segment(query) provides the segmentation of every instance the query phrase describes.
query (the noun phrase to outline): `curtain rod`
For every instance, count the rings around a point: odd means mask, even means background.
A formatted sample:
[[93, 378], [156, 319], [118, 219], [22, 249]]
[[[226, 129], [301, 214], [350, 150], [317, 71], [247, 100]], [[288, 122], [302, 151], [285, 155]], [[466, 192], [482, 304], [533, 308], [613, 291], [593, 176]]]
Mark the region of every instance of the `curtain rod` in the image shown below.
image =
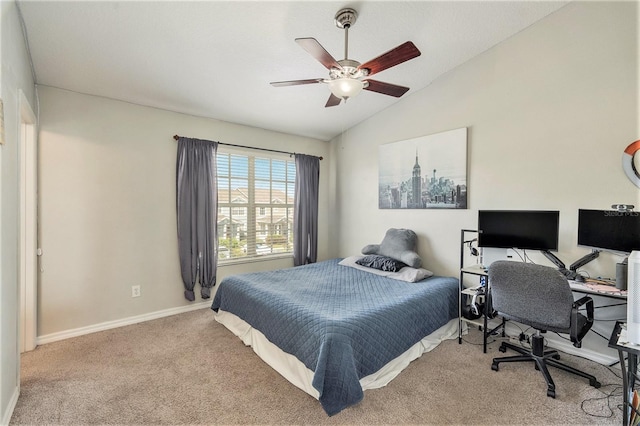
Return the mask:
[[[262, 148], [248, 146], [218, 142], [218, 144], [228, 146], [252, 149], [265, 151], [278, 153], [287, 154], [295, 156], [296, 152], [291, 152]], [[179, 135], [174, 135], [173, 138], [177, 141], [180, 137]], [[318, 160], [323, 160], [322, 156], [319, 157], [316, 157], [320, 159]]]

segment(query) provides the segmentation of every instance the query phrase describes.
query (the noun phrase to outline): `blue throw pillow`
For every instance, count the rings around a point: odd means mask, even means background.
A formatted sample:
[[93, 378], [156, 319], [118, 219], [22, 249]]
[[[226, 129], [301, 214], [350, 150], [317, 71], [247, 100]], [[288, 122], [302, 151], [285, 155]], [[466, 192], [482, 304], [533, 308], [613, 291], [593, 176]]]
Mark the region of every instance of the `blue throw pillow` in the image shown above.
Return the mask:
[[386, 256], [378, 255], [368, 255], [356, 261], [357, 264], [368, 267], [384, 271], [397, 272], [404, 267], [408, 265], [407, 264], [392, 258]]

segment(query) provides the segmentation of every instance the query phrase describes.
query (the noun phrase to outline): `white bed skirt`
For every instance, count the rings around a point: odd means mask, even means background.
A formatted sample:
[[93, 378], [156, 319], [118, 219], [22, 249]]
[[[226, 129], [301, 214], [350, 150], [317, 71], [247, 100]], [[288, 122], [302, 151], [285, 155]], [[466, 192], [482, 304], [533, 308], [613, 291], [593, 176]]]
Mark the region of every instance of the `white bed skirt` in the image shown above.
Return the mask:
[[[319, 399], [319, 393], [312, 385], [314, 372], [309, 369], [299, 360], [294, 356], [283, 351], [265, 337], [263, 333], [255, 329], [239, 317], [222, 309], [214, 316], [218, 322], [222, 324], [242, 340], [245, 345], [251, 346], [256, 354], [265, 362], [293, 384], [315, 398]], [[413, 361], [426, 352], [430, 351], [440, 344], [443, 340], [457, 338], [458, 334], [458, 319], [455, 318], [418, 342], [398, 357], [388, 363], [375, 373], [374, 373], [359, 380], [363, 390], [379, 388], [385, 386]]]

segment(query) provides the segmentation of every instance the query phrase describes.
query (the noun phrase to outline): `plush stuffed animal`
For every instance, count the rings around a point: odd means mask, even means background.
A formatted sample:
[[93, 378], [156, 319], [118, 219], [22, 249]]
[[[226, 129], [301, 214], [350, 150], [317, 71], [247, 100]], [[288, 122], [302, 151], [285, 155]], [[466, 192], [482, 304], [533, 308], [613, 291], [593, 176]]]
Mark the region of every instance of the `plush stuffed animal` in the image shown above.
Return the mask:
[[381, 244], [373, 244], [365, 246], [362, 250], [362, 254], [375, 254], [389, 257], [400, 261], [412, 267], [417, 268], [421, 267], [422, 263], [420, 256], [416, 253], [417, 241], [417, 236], [414, 231], [407, 229], [403, 229], [389, 228]]

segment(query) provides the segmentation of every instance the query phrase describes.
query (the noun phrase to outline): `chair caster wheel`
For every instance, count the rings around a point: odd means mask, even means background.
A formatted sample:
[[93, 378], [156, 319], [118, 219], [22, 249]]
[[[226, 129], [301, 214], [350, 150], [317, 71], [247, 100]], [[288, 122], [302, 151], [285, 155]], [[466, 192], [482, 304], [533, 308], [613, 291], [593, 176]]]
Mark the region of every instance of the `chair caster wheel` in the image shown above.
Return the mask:
[[500, 346], [499, 349], [500, 352], [504, 353], [506, 352], [506, 348], [502, 346]]
[[555, 395], [555, 390], [553, 389], [548, 389], [547, 392], [547, 396], [555, 399], [556, 393]]
[[558, 354], [556, 354], [552, 356], [553, 359], [558, 360], [560, 359], [560, 355]]
[[534, 364], [535, 370], [538, 371], [540, 370], [538, 365], [536, 364]]
[[491, 366], [491, 369], [494, 371], [499, 371], [499, 367], [497, 363], [493, 363]]
[[598, 381], [594, 380], [592, 381], [590, 381], [590, 386], [595, 387], [593, 388], [597, 388], [596, 389], [601, 387], [601, 385]]

